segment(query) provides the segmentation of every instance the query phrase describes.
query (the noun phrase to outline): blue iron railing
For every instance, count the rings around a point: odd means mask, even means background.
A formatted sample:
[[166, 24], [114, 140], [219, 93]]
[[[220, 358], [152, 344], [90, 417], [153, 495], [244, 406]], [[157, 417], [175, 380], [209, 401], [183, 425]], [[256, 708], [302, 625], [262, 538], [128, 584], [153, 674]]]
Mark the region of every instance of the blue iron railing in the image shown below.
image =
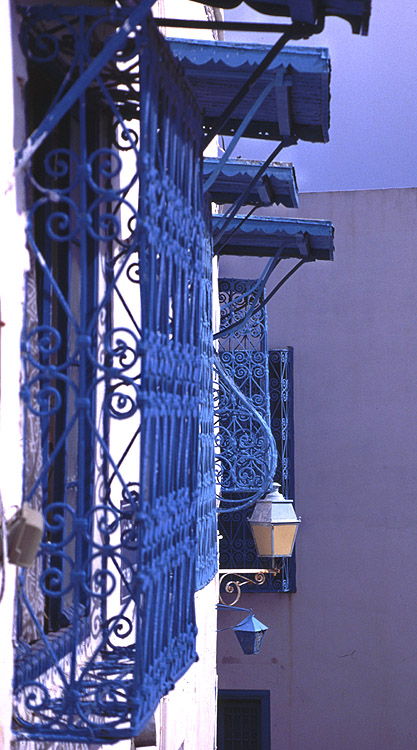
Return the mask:
[[[128, 11], [45, 7], [27, 10], [20, 34], [29, 65], [28, 126], [32, 131], [42, 121], [46, 134], [34, 155], [28, 174], [28, 239], [33, 265], [28, 275], [25, 324], [22, 337], [24, 371], [25, 441], [24, 501], [44, 510], [45, 532], [35, 567], [18, 575], [14, 725], [18, 738], [83, 742], [110, 742], [137, 735], [161, 698], [196, 658], [194, 592], [214, 575], [216, 564], [216, 531], [213, 453], [211, 298], [211, 241], [202, 196], [199, 154], [202, 129], [199, 111], [164, 41], [151, 26], [133, 26], [93, 78], [84, 75], [107, 46], [108, 35], [123, 27]], [[68, 93], [78, 93], [70, 107], [61, 112]]]

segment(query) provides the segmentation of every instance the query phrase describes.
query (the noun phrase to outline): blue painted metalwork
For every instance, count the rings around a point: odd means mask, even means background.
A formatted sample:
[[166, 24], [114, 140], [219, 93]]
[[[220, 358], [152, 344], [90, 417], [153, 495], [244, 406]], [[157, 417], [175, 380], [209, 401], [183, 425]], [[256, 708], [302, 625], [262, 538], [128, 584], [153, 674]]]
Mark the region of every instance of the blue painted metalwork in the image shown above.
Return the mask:
[[293, 351], [292, 347], [269, 351], [269, 386], [271, 418], [271, 429], [277, 444], [278, 461], [274, 480], [280, 484], [283, 496], [287, 499], [294, 499], [294, 405], [293, 382]]
[[251, 655], [259, 653], [263, 640], [265, 634], [268, 627], [262, 623], [252, 614], [247, 616], [245, 619], [233, 628], [234, 631], [244, 654]]
[[[276, 574], [265, 574], [263, 581], [256, 581], [256, 574], [244, 572], [248, 569], [263, 569], [266, 563], [257, 556], [253, 537], [247, 520], [254, 508], [254, 503], [243, 511], [234, 509], [219, 516], [219, 533], [220, 571], [231, 570], [241, 570], [245, 575], [245, 593], [267, 593], [294, 592], [296, 588], [295, 567], [295, 554], [290, 558], [282, 561]], [[282, 486], [282, 494], [287, 498], [294, 498], [294, 435], [293, 412], [293, 354], [292, 347], [269, 351], [269, 389], [271, 428], [277, 447], [277, 464], [274, 479]], [[237, 579], [236, 573], [223, 578], [223, 587]], [[236, 586], [232, 585], [229, 593], [236, 594]]]
[[[269, 86], [270, 87], [262, 106], [246, 127], [244, 133], [245, 137], [258, 138], [277, 141], [289, 136], [315, 142], [326, 142], [328, 138], [330, 62], [327, 49], [286, 46], [278, 55], [240, 103], [234, 112], [217, 132], [234, 137], [248, 113]], [[217, 120], [235, 93], [261, 62], [270, 48], [264, 45], [250, 44], [185, 40], [170, 40], [170, 45], [175, 55], [180, 59], [196, 97], [204, 113], [204, 126], [207, 133], [213, 128], [218, 127]]]
[[217, 609], [226, 609], [244, 611], [248, 613], [247, 617], [235, 626], [230, 626], [218, 629], [217, 632], [221, 632], [229, 629], [233, 629], [236, 635], [243, 652], [248, 655], [259, 654], [260, 647], [268, 627], [262, 623], [255, 617], [252, 609], [245, 608], [227, 605], [221, 603], [217, 605]]
[[[282, 163], [273, 163], [265, 171], [258, 184], [253, 186], [243, 205], [262, 205], [281, 204], [291, 208], [298, 208], [298, 192], [294, 168], [292, 164]], [[245, 190], [261, 165], [261, 161], [238, 159], [230, 159], [224, 166], [212, 187], [210, 191], [212, 200], [217, 204], [233, 203]], [[205, 157], [204, 162], [204, 176], [209, 175], [219, 162], [219, 158]]]
[[[29, 8], [21, 32], [30, 68], [28, 112], [44, 124], [46, 136], [37, 149], [28, 172], [28, 240], [33, 262], [27, 283], [28, 290], [22, 344], [24, 375], [22, 397], [25, 408], [25, 448], [24, 501], [43, 509], [46, 530], [34, 570], [18, 572], [14, 728], [19, 739], [109, 743], [138, 734], [162, 697], [195, 659], [194, 590], [215, 575], [216, 527], [213, 451], [210, 222], [203, 201], [198, 153], [202, 134], [200, 112], [166, 44], [150, 25], [132, 30], [92, 79], [81, 76], [128, 14], [125, 10]], [[54, 114], [75, 80], [83, 81], [66, 114], [45, 119], [45, 111]]]
[[[371, 8], [371, 0], [324, 0], [299, 2], [299, 0], [213, 0], [207, 5], [230, 9], [239, 6], [243, 1], [259, 13], [280, 16], [290, 16], [295, 23], [313, 24], [323, 16], [336, 16], [346, 20], [351, 24], [353, 33], [367, 35]], [[196, 0], [202, 3], [203, 0]]]
[[213, 339], [212, 316], [212, 268], [211, 264], [212, 254], [212, 240], [211, 235], [206, 240], [204, 262], [201, 267], [200, 292], [201, 296], [199, 312], [200, 320], [200, 338], [201, 343], [200, 358], [200, 399], [198, 472], [197, 538], [196, 579], [196, 590], [202, 589], [214, 576], [218, 570], [217, 514], [214, 501], [215, 491], [215, 474], [214, 406], [213, 395]]
[[[235, 216], [229, 224], [230, 238], [221, 250], [221, 254], [260, 256], [275, 257], [278, 247], [282, 248], [280, 254], [282, 258], [304, 259], [308, 261], [321, 260], [333, 260], [334, 244], [334, 228], [331, 222], [322, 220], [311, 220], [277, 217], [249, 217], [242, 223], [243, 216]], [[216, 228], [222, 226], [223, 217], [219, 215], [213, 215], [213, 225], [214, 237], [216, 241]]]
[[215, 413], [218, 429], [216, 436], [218, 450], [217, 459], [218, 473], [217, 480], [221, 487], [221, 512], [230, 506], [242, 508], [252, 503], [268, 489], [275, 471], [276, 459], [276, 449], [269, 427], [268, 375], [267, 358], [267, 329], [266, 308], [262, 308], [261, 313], [248, 319], [244, 325], [230, 334], [221, 335], [222, 329], [245, 317], [247, 311], [256, 296], [256, 282], [236, 279], [220, 279], [219, 286], [221, 313], [221, 325], [219, 341], [219, 359], [221, 364], [216, 365], [220, 376], [217, 390], [215, 391], [216, 403]]

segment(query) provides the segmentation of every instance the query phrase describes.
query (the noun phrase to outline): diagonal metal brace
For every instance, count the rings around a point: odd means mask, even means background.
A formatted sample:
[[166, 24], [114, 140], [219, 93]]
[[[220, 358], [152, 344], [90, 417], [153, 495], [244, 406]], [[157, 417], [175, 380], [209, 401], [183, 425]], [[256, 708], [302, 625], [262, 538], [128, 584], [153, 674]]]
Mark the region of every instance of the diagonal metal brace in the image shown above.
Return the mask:
[[108, 40], [99, 54], [94, 59], [62, 98], [46, 116], [41, 123], [32, 133], [16, 154], [15, 163], [15, 174], [25, 167], [44, 140], [60, 121], [116, 52], [122, 49], [129, 35], [139, 26], [143, 24], [155, 0], [141, 0], [139, 5], [132, 11], [117, 31]]
[[262, 74], [270, 65], [288, 41], [304, 38], [306, 39], [314, 34], [321, 33], [324, 27], [324, 15], [314, 26], [297, 23], [290, 26], [288, 28], [271, 48], [257, 67], [222, 113], [218, 118], [204, 140], [202, 146], [202, 153], [221, 130], [227, 123], [230, 117], [240, 103]]

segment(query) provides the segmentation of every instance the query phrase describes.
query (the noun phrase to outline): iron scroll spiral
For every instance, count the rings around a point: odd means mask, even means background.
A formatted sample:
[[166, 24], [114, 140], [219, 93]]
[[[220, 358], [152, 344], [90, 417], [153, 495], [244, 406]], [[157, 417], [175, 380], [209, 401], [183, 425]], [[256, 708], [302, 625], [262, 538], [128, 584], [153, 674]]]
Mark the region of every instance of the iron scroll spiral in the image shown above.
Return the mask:
[[[275, 474], [277, 463], [277, 452], [275, 440], [268, 424], [250, 401], [235, 384], [233, 380], [228, 374], [222, 364], [219, 356], [215, 355], [214, 364], [219, 380], [219, 388], [226, 388], [234, 397], [241, 412], [248, 414], [251, 418], [256, 420], [265, 441], [264, 468], [261, 484], [255, 487], [244, 486], [235, 488], [240, 494], [245, 491], [249, 493], [243, 502], [225, 499], [221, 494], [219, 498], [221, 505], [216, 509], [219, 514], [245, 509], [249, 507], [267, 492], [271, 485]], [[221, 485], [222, 466], [221, 445], [223, 440], [227, 440], [227, 436], [222, 435], [222, 427], [219, 419], [219, 438], [217, 442], [220, 449], [217, 453], [217, 478]], [[237, 454], [236, 460], [240, 459]], [[216, 414], [219, 416], [219, 409]]]

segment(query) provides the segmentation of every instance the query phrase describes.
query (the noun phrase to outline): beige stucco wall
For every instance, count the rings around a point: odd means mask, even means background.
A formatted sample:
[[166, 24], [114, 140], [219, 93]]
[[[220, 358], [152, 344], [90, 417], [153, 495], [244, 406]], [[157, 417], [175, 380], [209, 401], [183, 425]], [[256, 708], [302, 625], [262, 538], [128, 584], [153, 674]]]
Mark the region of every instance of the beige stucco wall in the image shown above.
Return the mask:
[[[233, 633], [224, 632], [219, 640], [219, 688], [271, 690], [272, 750], [414, 750], [417, 746], [416, 699], [417, 635], [416, 626], [417, 583], [415, 557], [417, 530], [416, 478], [417, 472], [417, 363], [416, 348], [417, 276], [416, 272], [417, 188], [300, 195], [300, 209], [279, 214], [332, 220], [335, 226], [335, 262], [307, 264], [287, 283], [268, 306], [270, 348], [294, 345], [295, 443], [295, 501], [302, 521], [297, 540], [297, 593], [292, 595], [243, 595], [239, 604], [253, 607], [258, 618], [269, 626], [259, 657], [243, 657]], [[221, 276], [254, 277], [256, 262], [222, 260]]]

